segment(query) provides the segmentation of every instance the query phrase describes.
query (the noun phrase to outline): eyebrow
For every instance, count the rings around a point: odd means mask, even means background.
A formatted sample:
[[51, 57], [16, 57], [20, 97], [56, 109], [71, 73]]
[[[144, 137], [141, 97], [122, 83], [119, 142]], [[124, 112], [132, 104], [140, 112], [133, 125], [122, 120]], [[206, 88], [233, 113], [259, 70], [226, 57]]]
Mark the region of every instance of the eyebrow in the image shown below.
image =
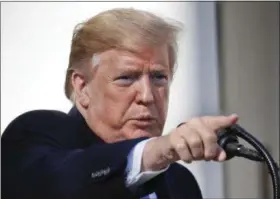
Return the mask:
[[[151, 65], [153, 65], [155, 70], [169, 70], [169, 67], [161, 61], [160, 62], [156, 62]], [[132, 67], [135, 67], [135, 69], [142, 65], [143, 64], [134, 60], [133, 61], [131, 60], [125, 60], [124, 63], [124, 65], [128, 65], [131, 66], [132, 69], [133, 69]]]
[[[138, 67], [125, 66], [121, 66], [117, 68], [118, 73], [124, 74], [127, 73], [132, 73], [135, 74], [133, 75], [142, 74], [142, 70]], [[151, 73], [160, 72], [164, 73], [168, 73], [169, 71], [169, 69], [168, 68], [160, 67], [155, 67], [157, 68], [153, 68], [148, 72]]]

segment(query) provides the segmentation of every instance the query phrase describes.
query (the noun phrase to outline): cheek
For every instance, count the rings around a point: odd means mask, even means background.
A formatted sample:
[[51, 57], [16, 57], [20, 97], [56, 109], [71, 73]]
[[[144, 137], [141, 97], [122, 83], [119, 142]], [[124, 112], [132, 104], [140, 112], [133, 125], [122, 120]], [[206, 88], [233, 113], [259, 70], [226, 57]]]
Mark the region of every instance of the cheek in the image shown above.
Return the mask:
[[165, 88], [159, 88], [156, 93], [157, 93], [156, 96], [155, 104], [157, 108], [159, 115], [161, 119], [161, 120], [165, 121], [167, 112], [168, 104], [169, 91], [168, 87], [163, 87]]
[[106, 119], [107, 121], [110, 117], [112, 115], [107, 113], [112, 113], [116, 111], [112, 110], [112, 107], [114, 107], [114, 101], [110, 101], [110, 98], [106, 97], [107, 95], [106, 87], [103, 81], [99, 79], [98, 80], [100, 81], [92, 82], [89, 88], [90, 104], [90, 114], [93, 115], [97, 116], [98, 118], [102, 120]]
[[111, 85], [110, 86], [106, 88], [101, 100], [102, 101], [103, 109], [104, 114], [111, 119], [111, 121], [115, 123], [115, 125], [121, 125], [123, 120], [125, 119], [124, 117], [131, 104], [133, 100], [133, 96], [134, 96], [133, 92], [129, 89], [116, 88], [115, 86]]

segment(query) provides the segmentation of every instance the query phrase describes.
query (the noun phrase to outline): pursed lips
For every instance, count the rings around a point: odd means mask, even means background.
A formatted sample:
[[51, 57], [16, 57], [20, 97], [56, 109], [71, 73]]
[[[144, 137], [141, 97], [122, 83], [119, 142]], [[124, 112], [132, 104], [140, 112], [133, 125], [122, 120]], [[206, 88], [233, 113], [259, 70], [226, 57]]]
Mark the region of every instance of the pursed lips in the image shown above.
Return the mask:
[[156, 120], [157, 119], [151, 116], [139, 116], [131, 119], [135, 124], [136, 125], [140, 127], [148, 127], [154, 124], [155, 124]]

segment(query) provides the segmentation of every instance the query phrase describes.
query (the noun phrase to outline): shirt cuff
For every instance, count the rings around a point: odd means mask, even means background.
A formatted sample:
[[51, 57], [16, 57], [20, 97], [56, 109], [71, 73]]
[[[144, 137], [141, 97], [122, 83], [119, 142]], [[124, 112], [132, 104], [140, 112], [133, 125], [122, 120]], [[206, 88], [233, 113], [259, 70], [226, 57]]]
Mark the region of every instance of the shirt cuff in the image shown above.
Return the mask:
[[149, 180], [150, 180], [155, 177], [169, 168], [169, 166], [161, 170], [157, 171], [149, 171], [141, 172], [141, 167], [143, 151], [146, 143], [155, 138], [152, 138], [145, 140], [138, 143], [130, 152], [128, 156], [128, 163], [126, 169], [127, 176], [126, 181], [127, 188], [128, 187], [133, 187], [141, 185]]

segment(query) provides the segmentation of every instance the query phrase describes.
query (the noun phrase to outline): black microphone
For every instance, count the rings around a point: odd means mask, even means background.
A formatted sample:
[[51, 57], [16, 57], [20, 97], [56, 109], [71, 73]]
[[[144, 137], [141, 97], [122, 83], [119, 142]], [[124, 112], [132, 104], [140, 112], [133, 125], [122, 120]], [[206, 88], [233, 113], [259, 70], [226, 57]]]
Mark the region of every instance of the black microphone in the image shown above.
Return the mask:
[[235, 124], [227, 128], [223, 129], [218, 132], [218, 143], [225, 151], [227, 156], [226, 160], [228, 160], [236, 156], [246, 158], [251, 160], [263, 162], [264, 158], [256, 151], [252, 149], [246, 147], [239, 143], [238, 138], [235, 134], [236, 130], [241, 132], [246, 131], [238, 125], [236, 124]]

